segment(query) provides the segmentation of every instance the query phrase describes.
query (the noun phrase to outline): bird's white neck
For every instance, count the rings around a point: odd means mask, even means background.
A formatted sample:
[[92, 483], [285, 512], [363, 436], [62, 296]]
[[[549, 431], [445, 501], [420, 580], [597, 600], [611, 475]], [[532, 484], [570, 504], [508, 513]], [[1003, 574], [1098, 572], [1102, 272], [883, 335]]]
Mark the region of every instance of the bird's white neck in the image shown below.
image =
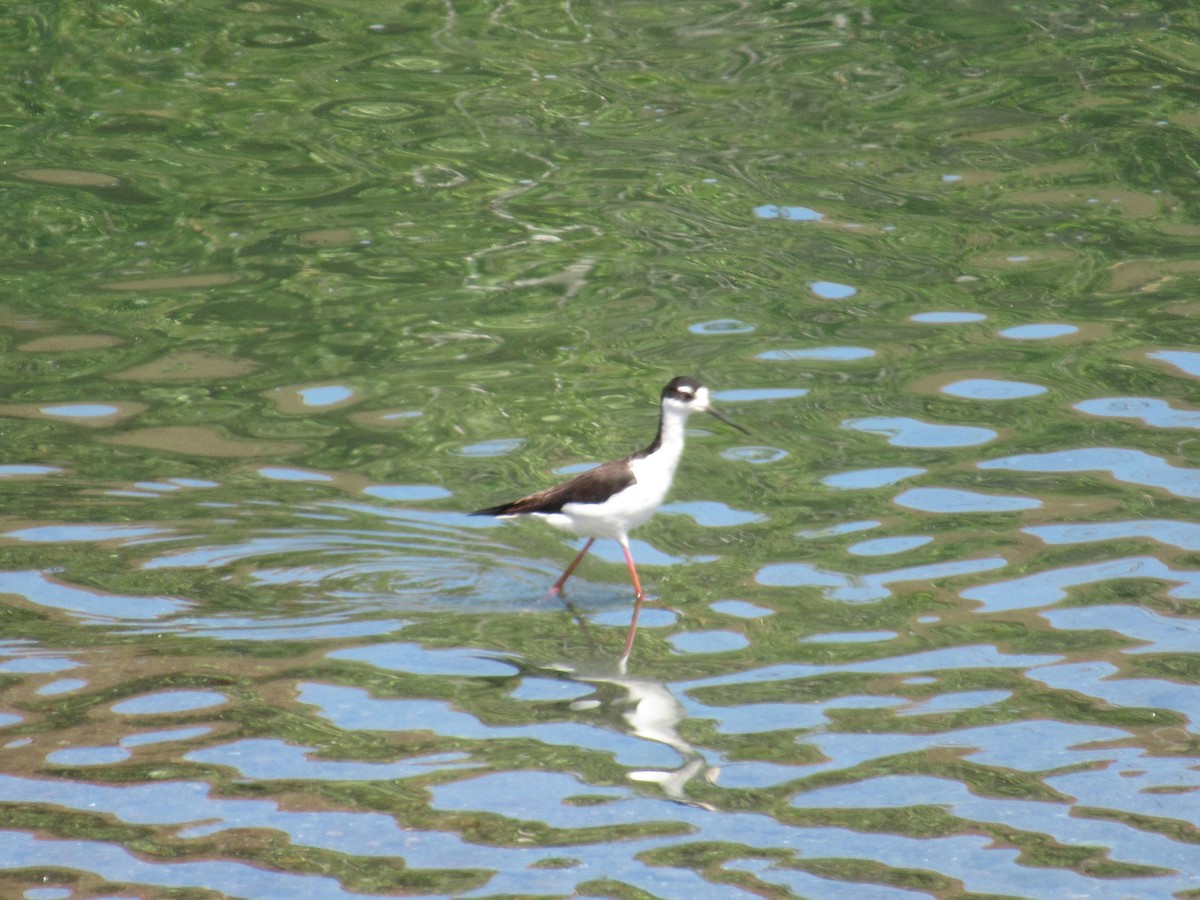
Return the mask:
[[629, 464], [639, 486], [638, 499], [644, 515], [638, 521], [643, 521], [653, 513], [665, 498], [682, 455], [685, 439], [685, 427], [689, 410], [664, 404], [656, 437], [653, 443], [644, 450], [634, 455]]
[[664, 404], [661, 412], [659, 426], [654, 442], [639, 455], [645, 458], [653, 457], [665, 461], [672, 470], [682, 454], [685, 441], [686, 424], [690, 410], [673, 405]]

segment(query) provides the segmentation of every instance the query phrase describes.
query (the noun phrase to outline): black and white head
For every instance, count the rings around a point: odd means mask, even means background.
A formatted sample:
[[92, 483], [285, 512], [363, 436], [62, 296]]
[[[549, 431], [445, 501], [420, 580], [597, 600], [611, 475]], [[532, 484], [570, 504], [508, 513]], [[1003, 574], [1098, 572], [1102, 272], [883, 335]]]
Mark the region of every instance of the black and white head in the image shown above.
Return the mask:
[[676, 376], [663, 388], [661, 399], [664, 413], [674, 413], [687, 415], [693, 412], [706, 412], [744, 433], [748, 433], [745, 429], [727, 419], [712, 406], [708, 388], [695, 379], [687, 376]]
[[709, 393], [707, 388], [695, 379], [687, 376], [676, 376], [662, 389], [662, 403], [665, 408], [685, 412], [702, 411], [709, 407]]

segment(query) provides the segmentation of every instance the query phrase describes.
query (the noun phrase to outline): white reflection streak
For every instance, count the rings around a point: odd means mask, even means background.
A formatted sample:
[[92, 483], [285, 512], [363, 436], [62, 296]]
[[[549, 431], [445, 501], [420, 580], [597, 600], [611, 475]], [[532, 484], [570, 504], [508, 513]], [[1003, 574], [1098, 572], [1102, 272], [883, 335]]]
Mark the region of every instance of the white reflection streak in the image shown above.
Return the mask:
[[712, 805], [689, 798], [683, 793], [687, 783], [701, 773], [710, 783], [715, 783], [720, 771], [718, 767], [709, 766], [703, 754], [679, 734], [677, 725], [687, 717], [687, 710], [663, 682], [617, 675], [610, 677], [580, 677], [580, 681], [611, 684], [626, 691], [631, 704], [622, 714], [632, 736], [663, 744], [676, 751], [685, 762], [675, 770], [647, 769], [630, 771], [627, 777], [632, 781], [656, 783], [671, 800], [715, 811]]

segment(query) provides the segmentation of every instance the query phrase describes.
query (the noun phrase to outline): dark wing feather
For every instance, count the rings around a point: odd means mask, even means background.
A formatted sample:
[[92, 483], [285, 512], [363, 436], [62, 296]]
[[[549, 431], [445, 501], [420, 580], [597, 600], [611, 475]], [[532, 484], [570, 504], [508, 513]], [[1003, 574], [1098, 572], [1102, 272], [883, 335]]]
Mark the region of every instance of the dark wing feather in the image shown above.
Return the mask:
[[584, 472], [559, 485], [541, 491], [511, 502], [475, 511], [471, 515], [486, 515], [497, 516], [536, 513], [559, 513], [565, 503], [602, 503], [614, 494], [637, 482], [626, 459], [606, 463]]

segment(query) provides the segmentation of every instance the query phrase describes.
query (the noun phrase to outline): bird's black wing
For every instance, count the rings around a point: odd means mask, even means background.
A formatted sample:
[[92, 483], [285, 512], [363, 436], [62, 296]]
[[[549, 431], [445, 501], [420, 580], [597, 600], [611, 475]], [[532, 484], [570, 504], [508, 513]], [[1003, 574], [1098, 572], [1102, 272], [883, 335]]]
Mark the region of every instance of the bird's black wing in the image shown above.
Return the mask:
[[475, 511], [471, 515], [486, 515], [497, 516], [539, 513], [560, 513], [565, 503], [602, 503], [614, 494], [637, 482], [627, 459], [603, 464], [582, 473], [563, 483], [511, 502]]

